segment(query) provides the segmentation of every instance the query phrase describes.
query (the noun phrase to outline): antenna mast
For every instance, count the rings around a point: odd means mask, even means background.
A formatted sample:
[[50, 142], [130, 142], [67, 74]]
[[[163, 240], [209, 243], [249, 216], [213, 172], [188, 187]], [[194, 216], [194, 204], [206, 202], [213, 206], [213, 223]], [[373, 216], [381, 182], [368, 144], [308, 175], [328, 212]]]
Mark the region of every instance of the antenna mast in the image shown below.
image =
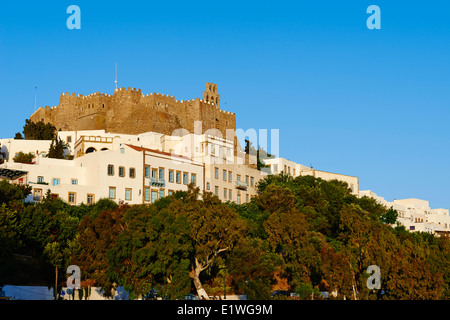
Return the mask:
[[117, 90], [117, 82], [118, 84], [117, 79], [117, 61], [115, 64], [115, 84]]

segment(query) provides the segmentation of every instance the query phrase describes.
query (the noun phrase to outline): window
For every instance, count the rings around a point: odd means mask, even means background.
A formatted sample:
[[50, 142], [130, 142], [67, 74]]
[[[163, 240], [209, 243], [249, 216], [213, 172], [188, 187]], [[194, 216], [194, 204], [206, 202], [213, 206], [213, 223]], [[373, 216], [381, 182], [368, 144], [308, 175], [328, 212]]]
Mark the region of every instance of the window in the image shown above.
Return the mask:
[[135, 178], [136, 174], [135, 168], [130, 168], [129, 171], [129, 177], [131, 178]]
[[183, 184], [187, 185], [188, 183], [188, 173], [184, 172], [183, 175]]
[[164, 179], [164, 168], [159, 168], [159, 179], [162, 180]]
[[239, 193], [237, 195], [237, 204], [241, 204], [241, 197]]
[[73, 185], [77, 185], [78, 184], [78, 180], [76, 179], [71, 179], [71, 184]]
[[114, 187], [109, 187], [109, 199], [115, 199], [116, 197], [116, 188]]
[[152, 177], [153, 179], [157, 179], [158, 170], [156, 169], [152, 169]]
[[36, 201], [41, 201], [42, 199], [42, 189], [34, 189], [33, 192], [33, 200]]
[[108, 165], [108, 169], [107, 172], [108, 176], [113, 176], [114, 174], [114, 166], [112, 165]]
[[217, 168], [215, 168], [215, 179], [218, 179], [219, 173], [218, 175], [219, 169]]
[[215, 186], [215, 195], [218, 196], [219, 190], [218, 186]]
[[174, 172], [173, 170], [169, 170], [169, 182], [173, 183], [174, 181]]
[[160, 189], [159, 192], [159, 197], [160, 199], [164, 197], [164, 189]]
[[132, 189], [126, 188], [125, 191], [125, 200], [130, 201], [132, 200]]
[[92, 194], [87, 194], [87, 204], [89, 205], [93, 204], [95, 200], [95, 196]]
[[237, 181], [240, 181], [241, 177], [238, 173], [237, 177]]
[[249, 183], [249, 177], [247, 174], [246, 177], [245, 181], [248, 186]]
[[176, 183], [179, 184], [181, 183], [181, 173], [182, 172], [178, 171], [176, 173]]
[[276, 173], [278, 172], [278, 165], [277, 164], [273, 164], [273, 172]]
[[230, 171], [229, 170], [228, 177], [229, 182], [232, 182], [232, 172]]
[[68, 203], [71, 204], [75, 204], [76, 202], [76, 193], [74, 192], [69, 192], [68, 195]]
[[191, 181], [195, 186], [196, 182], [196, 174], [192, 173], [191, 176]]
[[153, 190], [151, 192], [151, 201], [152, 203], [156, 202], [158, 195], [157, 191]]
[[60, 185], [60, 179], [58, 178], [54, 178], [53, 180], [52, 178], [52, 184], [51, 182], [52, 186], [56, 186]]
[[119, 169], [119, 177], [125, 177], [125, 167], [120, 166]]
[[149, 187], [145, 187], [144, 196], [144, 200], [146, 201], [150, 201], [150, 191]]
[[71, 143], [72, 141], [72, 136], [67, 136], [66, 141], [67, 143]]
[[44, 177], [40, 176], [37, 177], [37, 182], [39, 183], [43, 183], [44, 181]]
[[210, 184], [208, 181], [206, 184], [206, 190], [210, 190]]
[[229, 200], [232, 200], [232, 191], [233, 190], [229, 189]]
[[228, 189], [224, 188], [224, 199], [227, 199], [227, 190]]
[[168, 190], [168, 195], [170, 195], [168, 196], [173, 195], [174, 191], [172, 190]]
[[125, 154], [125, 148], [120, 148], [120, 152], [121, 154]]
[[254, 185], [254, 179], [252, 176], [250, 179], [250, 183], [253, 188]]
[[150, 166], [145, 166], [145, 178], [149, 178], [150, 176]]

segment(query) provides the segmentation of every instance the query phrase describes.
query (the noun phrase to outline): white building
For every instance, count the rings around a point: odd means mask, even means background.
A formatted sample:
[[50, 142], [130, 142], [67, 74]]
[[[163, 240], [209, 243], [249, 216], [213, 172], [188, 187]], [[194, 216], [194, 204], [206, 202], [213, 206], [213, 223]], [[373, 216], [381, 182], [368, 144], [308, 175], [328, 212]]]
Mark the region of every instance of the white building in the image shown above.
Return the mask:
[[187, 184], [193, 182], [202, 189], [203, 179], [203, 167], [202, 163], [196, 163], [187, 158], [173, 155], [154, 150], [128, 145], [123, 145], [117, 150], [107, 150], [100, 152], [93, 152], [73, 160], [51, 159], [40, 156], [36, 160], [36, 164], [25, 164], [10, 162], [3, 164], [3, 168], [19, 170], [28, 172], [28, 183], [33, 189], [33, 201], [40, 201], [49, 189], [53, 198], [59, 197], [71, 204], [90, 204], [102, 198], [108, 198], [118, 202], [122, 201], [131, 204], [149, 203], [178, 190], [187, 190]]
[[256, 158], [245, 154], [238, 144], [236, 155], [234, 151], [234, 141], [210, 134], [197, 135], [193, 134], [189, 134], [182, 137], [179, 144], [173, 145], [172, 149], [191, 157], [203, 163], [205, 169], [204, 173], [205, 181], [204, 190], [213, 193], [223, 201], [230, 201], [239, 204], [247, 202], [257, 194], [257, 183], [264, 178], [268, 174], [257, 169], [256, 162]]
[[41, 154], [46, 154], [49, 150], [51, 144], [51, 140], [27, 140], [5, 139], [0, 139], [0, 159], [4, 159], [6, 161], [11, 161], [19, 152], [28, 153], [32, 153], [36, 157]]
[[360, 191], [360, 197], [366, 196], [376, 199], [378, 203], [382, 204], [388, 208], [392, 208], [398, 212], [398, 216], [397, 221], [404, 226], [408, 230], [414, 232], [418, 231], [431, 233], [437, 235], [444, 233], [450, 234], [450, 219], [449, 210], [440, 208], [438, 209], [431, 209], [429, 205], [429, 201], [414, 198], [397, 200], [396, 198], [392, 203], [387, 201], [370, 190]]
[[270, 159], [265, 159], [263, 160], [265, 164], [270, 166], [270, 170], [271, 174], [277, 174], [282, 172], [289, 175], [293, 177], [310, 175], [327, 181], [334, 180], [338, 180], [346, 182], [354, 195], [359, 195], [359, 179], [358, 177], [335, 173], [328, 172], [314, 169], [312, 167], [308, 167], [283, 158], [272, 158]]
[[[92, 203], [102, 198], [108, 198], [119, 202], [123, 201], [132, 204], [148, 203], [179, 190], [187, 190], [187, 185], [192, 182], [203, 191], [214, 192], [221, 200], [241, 203], [248, 202], [256, 193], [256, 184], [265, 175], [255, 168], [245, 164], [246, 158], [241, 149], [235, 154], [233, 141], [206, 134], [201, 135], [187, 134], [180, 136], [168, 136], [153, 132], [136, 135], [115, 134], [107, 133], [103, 130], [57, 132], [59, 137], [68, 144], [70, 154], [74, 156], [73, 160], [51, 159], [44, 157], [50, 146], [51, 141], [3, 139], [9, 141], [3, 145], [9, 159], [0, 167], [11, 170], [19, 170], [27, 172], [26, 179], [33, 188], [32, 200], [40, 201], [49, 189], [53, 198], [59, 197], [71, 204]], [[10, 156], [14, 153], [37, 149], [33, 164], [15, 163]], [[219, 178], [219, 173], [225, 172], [226, 179]]]

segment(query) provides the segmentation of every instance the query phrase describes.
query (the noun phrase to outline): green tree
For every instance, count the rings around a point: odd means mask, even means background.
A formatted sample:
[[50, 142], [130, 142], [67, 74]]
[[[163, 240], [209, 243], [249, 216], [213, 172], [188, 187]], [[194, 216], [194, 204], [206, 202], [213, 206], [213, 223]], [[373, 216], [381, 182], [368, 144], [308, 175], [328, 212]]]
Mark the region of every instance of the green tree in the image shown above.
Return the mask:
[[151, 292], [154, 287], [163, 284], [165, 297], [173, 299], [179, 298], [190, 292], [192, 281], [189, 277], [190, 255], [192, 251], [191, 245], [188, 240], [190, 227], [185, 216], [175, 214], [177, 212], [167, 209], [171, 202], [168, 197], [159, 200], [151, 206], [143, 205], [131, 207], [125, 214], [125, 222], [127, 227], [119, 236], [114, 247], [109, 251], [110, 266], [112, 270], [110, 273], [115, 275], [115, 281], [126, 289], [133, 298]]
[[267, 300], [271, 298], [271, 285], [275, 282], [274, 275], [276, 271], [282, 264], [282, 258], [277, 254], [269, 251], [268, 244], [266, 241], [256, 238], [245, 238], [231, 253], [227, 261], [229, 272], [238, 293], [246, 294], [248, 300]]
[[[432, 234], [411, 233], [400, 227], [391, 228], [385, 225], [392, 225], [396, 220], [398, 212], [378, 204], [374, 199], [366, 197], [359, 198], [353, 195], [347, 184], [340, 181], [326, 181], [310, 176], [294, 178], [281, 174], [267, 177], [258, 184], [259, 195], [249, 204], [235, 207], [241, 216], [247, 220], [250, 235], [268, 241], [271, 250], [282, 257], [284, 275], [292, 289], [316, 287], [350, 298], [364, 299], [437, 299], [448, 296], [449, 281], [448, 270], [448, 244], [443, 237], [440, 244]], [[378, 265], [381, 270], [381, 290], [368, 290], [366, 283], [369, 276], [366, 271], [369, 265]], [[265, 233], [258, 231], [262, 223], [265, 229]]]
[[19, 210], [24, 206], [23, 201], [27, 196], [31, 194], [32, 187], [28, 185], [17, 185], [9, 183], [7, 180], [0, 180], [0, 205], [4, 203], [10, 208], [14, 210]]
[[119, 237], [116, 247], [111, 250], [111, 255], [112, 266], [119, 282], [128, 288], [134, 288], [134, 295], [144, 294], [150, 291], [152, 287], [158, 283], [163, 284], [173, 293], [183, 294], [190, 291], [190, 282], [193, 283], [199, 297], [210, 299], [202, 284], [201, 277], [203, 271], [208, 270], [238, 243], [244, 236], [245, 225], [243, 221], [239, 219], [237, 213], [211, 193], [204, 193], [201, 201], [199, 198], [199, 189], [190, 185], [187, 192], [177, 192], [173, 196], [162, 198], [149, 207], [141, 206], [131, 208], [126, 215], [126, 223], [128, 227]]
[[21, 232], [21, 228], [18, 216], [18, 212], [11, 209], [5, 203], [0, 204], [0, 260], [3, 263], [0, 263], [0, 286], [6, 284], [4, 279], [8, 279], [8, 275], [14, 270], [14, 265], [12, 260], [12, 254], [22, 247], [21, 237], [20, 236]]
[[23, 208], [20, 215], [20, 219], [22, 248], [22, 254], [29, 255], [36, 259], [43, 265], [49, 264], [55, 268], [56, 278], [61, 275], [61, 267], [68, 266], [70, 256], [67, 251], [72, 241], [76, 238], [79, 221], [76, 217], [70, 216], [67, 209], [69, 205], [59, 199], [52, 201], [46, 201], [39, 203], [29, 204]]
[[65, 159], [65, 151], [67, 148], [67, 144], [64, 142], [59, 138], [57, 139], [53, 139], [50, 146], [47, 156], [47, 158], [64, 159]]
[[62, 267], [63, 265], [64, 256], [62, 250], [61, 246], [59, 242], [50, 242], [52, 243], [47, 243], [47, 244], [44, 248], [43, 253], [46, 258], [47, 258], [51, 265], [55, 267], [55, 285], [54, 296], [56, 300], [58, 296], [58, 269]]
[[381, 221], [386, 224], [390, 224], [392, 225], [396, 223], [398, 215], [398, 212], [394, 209], [391, 207], [385, 212], [387, 213], [382, 214], [380, 218]]
[[[98, 213], [85, 215], [78, 227], [78, 234], [77, 243], [72, 246], [78, 246], [77, 254], [72, 257], [72, 262], [80, 267], [82, 273], [86, 280], [90, 280], [91, 283], [102, 287], [106, 296], [110, 296], [114, 287], [114, 280], [113, 276], [109, 271], [110, 260], [109, 251], [115, 244], [118, 238], [126, 229], [126, 225], [124, 221], [124, 215], [128, 207], [124, 206], [110, 205], [109, 201], [98, 201], [102, 207]], [[106, 202], [107, 206], [103, 206]]]
[[320, 292], [319, 292], [318, 288], [313, 287], [310, 283], [306, 283], [302, 282], [296, 286], [294, 291], [298, 296], [301, 300], [306, 300], [310, 298], [315, 295], [315, 296], [319, 295]]
[[321, 291], [327, 291], [333, 294], [337, 294], [340, 298], [347, 297], [351, 297], [352, 295], [353, 276], [352, 271], [349, 267], [349, 258], [345, 253], [345, 251], [338, 252], [327, 242], [323, 241], [320, 253], [321, 257], [320, 270], [322, 277], [321, 284], [320, 282]]
[[256, 201], [266, 210], [270, 211], [271, 213], [268, 219], [264, 224], [268, 236], [267, 240], [271, 249], [276, 253], [280, 254], [284, 262], [284, 273], [293, 288], [297, 287], [301, 283], [311, 283], [314, 279], [318, 263], [320, 259], [318, 251], [314, 247], [306, 218], [304, 214], [298, 210], [294, 193], [287, 188], [271, 185], [260, 195]]
[[180, 201], [174, 201], [172, 210], [185, 215], [191, 228], [190, 240], [193, 245], [193, 251], [191, 257], [191, 269], [189, 275], [193, 280], [196, 289], [199, 296], [208, 299], [208, 296], [202, 285], [200, 278], [201, 272], [209, 267], [215, 260], [220, 253], [225, 252], [232, 249], [236, 243], [243, 239], [245, 227], [243, 221], [239, 219], [237, 213], [221, 202], [216, 196], [211, 193], [207, 193], [203, 194], [203, 200], [198, 200], [198, 189], [191, 188], [185, 198]]
[[24, 136], [26, 140], [52, 140], [56, 138], [56, 127], [49, 123], [45, 124], [45, 123], [41, 121], [37, 122], [33, 122], [26, 118], [23, 130]]
[[32, 162], [35, 157], [35, 156], [32, 152], [28, 153], [25, 153], [21, 151], [18, 153], [17, 153], [13, 159], [14, 162], [21, 163], [32, 163]]

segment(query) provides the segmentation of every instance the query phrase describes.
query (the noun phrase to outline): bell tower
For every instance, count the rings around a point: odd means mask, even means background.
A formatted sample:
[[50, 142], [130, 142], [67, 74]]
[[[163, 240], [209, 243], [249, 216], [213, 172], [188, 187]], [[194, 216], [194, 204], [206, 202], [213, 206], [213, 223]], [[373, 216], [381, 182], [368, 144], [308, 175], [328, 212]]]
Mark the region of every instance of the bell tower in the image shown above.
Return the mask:
[[213, 103], [218, 107], [220, 108], [220, 94], [217, 93], [217, 84], [207, 82], [206, 85], [206, 91], [203, 92], [203, 100], [208, 102]]

